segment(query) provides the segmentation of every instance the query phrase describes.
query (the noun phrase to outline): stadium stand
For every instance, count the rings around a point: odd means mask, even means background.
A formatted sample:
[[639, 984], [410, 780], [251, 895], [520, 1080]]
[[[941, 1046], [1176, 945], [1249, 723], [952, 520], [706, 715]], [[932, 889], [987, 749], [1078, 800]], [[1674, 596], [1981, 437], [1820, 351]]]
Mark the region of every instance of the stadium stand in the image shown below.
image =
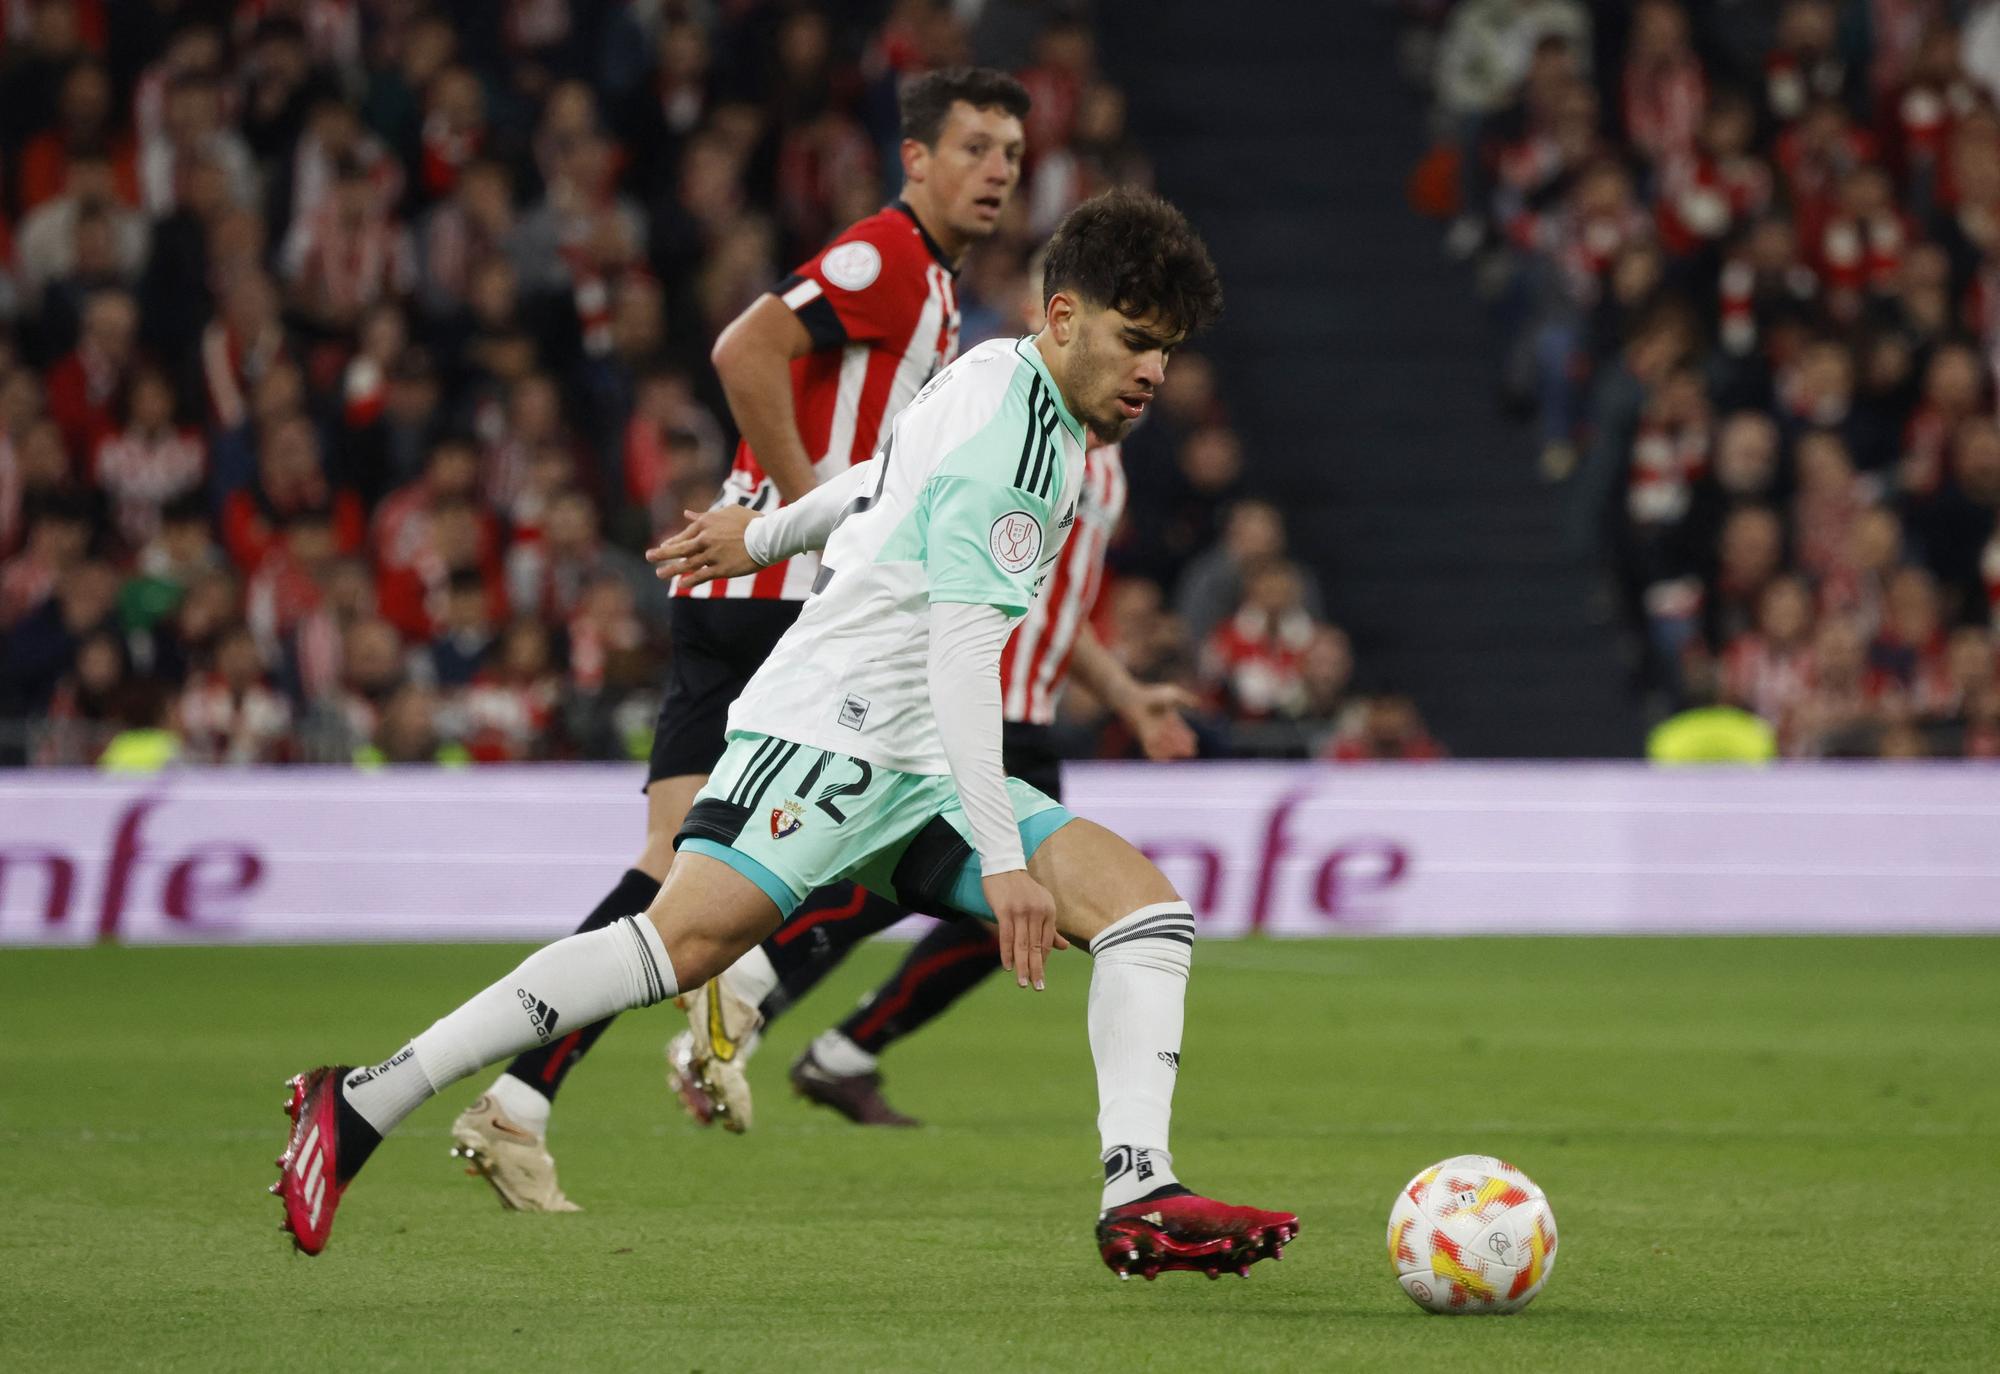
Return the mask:
[[1571, 546], [1594, 559], [1630, 633], [1636, 682], [1654, 716], [1724, 704], [1761, 716], [1785, 756], [1992, 756], [2000, 751], [2000, 688], [1993, 631], [2000, 606], [2000, 442], [1994, 403], [2000, 320], [2000, 5], [1922, 0], [1793, 0], [1767, 5], [1642, 0], [1630, 6], [1587, 6], [1571, 0], [1403, 0], [1404, 56], [1433, 96], [1434, 147], [1410, 182], [1413, 201], [1449, 224], [1447, 250], [1472, 260], [1499, 337], [1506, 405], [1535, 430], [1542, 476], [1562, 488]]

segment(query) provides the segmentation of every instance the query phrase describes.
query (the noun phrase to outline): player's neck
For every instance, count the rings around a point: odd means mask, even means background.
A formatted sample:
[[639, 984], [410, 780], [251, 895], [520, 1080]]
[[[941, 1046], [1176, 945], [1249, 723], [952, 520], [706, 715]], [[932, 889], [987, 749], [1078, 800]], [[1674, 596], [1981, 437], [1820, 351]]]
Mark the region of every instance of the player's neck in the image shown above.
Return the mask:
[[1030, 342], [1039, 357], [1050, 380], [1054, 384], [1060, 402], [1066, 415], [1073, 417], [1079, 414], [1076, 401], [1066, 375], [1066, 362], [1045, 329], [1032, 336]]
[[906, 187], [900, 201], [915, 220], [935, 253], [947, 261], [953, 270], [960, 267], [971, 244], [971, 238], [951, 230], [949, 226], [921, 194], [913, 194], [911, 189]]

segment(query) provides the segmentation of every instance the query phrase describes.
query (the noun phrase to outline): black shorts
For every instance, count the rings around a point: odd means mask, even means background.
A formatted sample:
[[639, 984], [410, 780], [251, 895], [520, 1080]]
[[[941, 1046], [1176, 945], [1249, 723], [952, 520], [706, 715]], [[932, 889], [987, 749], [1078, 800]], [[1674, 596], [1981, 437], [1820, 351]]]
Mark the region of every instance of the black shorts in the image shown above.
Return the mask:
[[650, 755], [647, 785], [667, 777], [709, 774], [724, 751], [728, 710], [804, 607], [801, 601], [676, 598], [672, 600], [671, 659]]
[[1037, 724], [1006, 722], [1003, 734], [1003, 766], [1007, 774], [1028, 783], [1056, 801], [1062, 799], [1060, 757], [1056, 748], [1053, 727]]

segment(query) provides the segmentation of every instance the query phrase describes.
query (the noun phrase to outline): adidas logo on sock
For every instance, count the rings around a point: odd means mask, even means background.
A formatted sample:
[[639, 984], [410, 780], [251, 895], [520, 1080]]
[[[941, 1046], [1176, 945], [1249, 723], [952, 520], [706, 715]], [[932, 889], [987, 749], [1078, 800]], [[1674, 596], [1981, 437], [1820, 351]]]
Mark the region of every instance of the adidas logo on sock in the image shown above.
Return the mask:
[[546, 1044], [553, 1035], [559, 1016], [555, 1009], [523, 988], [517, 988], [516, 992], [541, 1042]]

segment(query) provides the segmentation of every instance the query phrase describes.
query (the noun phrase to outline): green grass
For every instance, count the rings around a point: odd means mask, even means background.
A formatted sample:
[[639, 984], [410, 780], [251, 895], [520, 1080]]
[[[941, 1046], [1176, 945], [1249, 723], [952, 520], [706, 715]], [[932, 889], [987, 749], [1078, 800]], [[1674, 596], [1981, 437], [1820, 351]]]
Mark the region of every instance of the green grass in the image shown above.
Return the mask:
[[[897, 955], [868, 949], [772, 1033], [757, 1066], [760, 1123], [743, 1139], [698, 1131], [669, 1106], [656, 1066], [670, 1010], [626, 1017], [565, 1094], [553, 1142], [579, 1217], [512, 1216], [447, 1160], [445, 1130], [473, 1083], [424, 1108], [378, 1155], [345, 1204], [331, 1249], [315, 1262], [289, 1255], [265, 1187], [282, 1140], [281, 1079], [319, 1059], [379, 1057], [516, 959], [502, 947], [0, 952], [0, 1368], [707, 1370], [1409, 1370], [1992, 1369], [2000, 1366], [2000, 941], [1896, 941], [1472, 941], [1212, 944], [1198, 950], [1175, 1132], [1177, 1165], [1198, 1189], [1301, 1213], [1305, 1231], [1283, 1262], [1215, 1283], [1188, 1274], [1120, 1285], [1098, 1263], [1089, 1233], [1096, 1197], [1093, 1081], [1082, 1027], [1087, 961], [1062, 955], [1041, 997], [993, 984], [888, 1061], [893, 1099], [930, 1122], [921, 1132], [861, 1132], [789, 1098], [782, 1072], [794, 1053]], [[1547, 1188], [1564, 1242], [1550, 1287], [1525, 1315], [1486, 1320], [1425, 1317], [1391, 1281], [1381, 1238], [1393, 1192], [1423, 1164], [1465, 1150], [1505, 1154]]]

